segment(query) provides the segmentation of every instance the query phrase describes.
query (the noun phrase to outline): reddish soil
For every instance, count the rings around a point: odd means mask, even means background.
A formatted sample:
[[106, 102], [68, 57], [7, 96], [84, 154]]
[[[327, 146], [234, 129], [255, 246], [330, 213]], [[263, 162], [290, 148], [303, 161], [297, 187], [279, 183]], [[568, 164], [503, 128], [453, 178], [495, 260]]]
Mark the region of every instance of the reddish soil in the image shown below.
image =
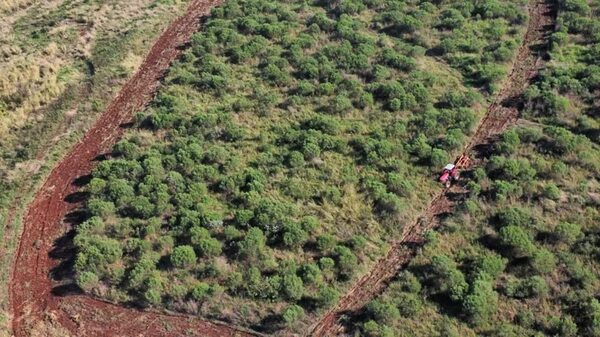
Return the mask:
[[[51, 257], [51, 253], [61, 248], [61, 241], [56, 241], [70, 229], [64, 218], [79, 205], [73, 201], [73, 196], [77, 196], [81, 177], [88, 175], [95, 164], [99, 155], [107, 153], [124, 131], [123, 126], [130, 121], [133, 113], [143, 108], [152, 98], [165, 71], [180, 53], [181, 48], [200, 27], [202, 18], [221, 0], [193, 0], [185, 14], [170, 25], [157, 40], [138, 71], [124, 86], [95, 124], [52, 171], [28, 208], [23, 223], [23, 231], [13, 264], [10, 286], [10, 299], [13, 319], [12, 324], [14, 336], [50, 335], [50, 331], [57, 335], [90, 336], [171, 336], [178, 335], [197, 336], [249, 336], [250, 334], [234, 329], [223, 324], [204, 321], [196, 318], [145, 311], [117, 306], [81, 295], [56, 295], [53, 291], [56, 286], [49, 275], [58, 268], [59, 261]], [[42, 322], [51, 328], [39, 328]]]
[[[552, 5], [543, 0], [531, 0], [529, 8], [529, 22], [524, 40], [513, 62], [511, 71], [477, 128], [475, 133], [457, 161], [457, 166], [464, 170], [470, 168], [477, 160], [467, 160], [477, 147], [488, 144], [492, 137], [499, 134], [519, 118], [518, 100], [542, 65], [548, 33], [554, 32], [556, 12]], [[440, 224], [435, 217], [452, 211], [455, 202], [451, 198], [452, 194], [464, 192], [460, 185], [443, 191], [433, 197], [425, 211], [416, 222], [406, 227], [401, 236], [392, 246], [388, 254], [377, 262], [370, 272], [360, 278], [338, 303], [321, 317], [309, 330], [307, 336], [334, 336], [343, 334], [345, 327], [338, 321], [341, 315], [356, 313], [366, 304], [385, 289], [390, 280], [407, 265], [424, 241], [424, 233]]]

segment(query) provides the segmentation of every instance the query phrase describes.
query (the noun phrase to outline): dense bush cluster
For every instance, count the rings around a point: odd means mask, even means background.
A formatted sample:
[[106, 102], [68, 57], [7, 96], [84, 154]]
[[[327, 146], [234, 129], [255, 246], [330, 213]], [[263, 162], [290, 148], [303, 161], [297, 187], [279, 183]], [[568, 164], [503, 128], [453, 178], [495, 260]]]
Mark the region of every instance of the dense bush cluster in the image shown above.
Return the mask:
[[[515, 13], [518, 3], [448, 1], [443, 3], [379, 0], [316, 1], [230, 0], [214, 10], [202, 31], [193, 36], [190, 48], [172, 68], [151, 107], [137, 116], [137, 125], [115, 147], [110, 159], [99, 163], [87, 188], [90, 194], [87, 208], [91, 217], [78, 227], [75, 242], [79, 252], [75, 266], [79, 287], [99, 296], [223, 318], [258, 329], [297, 326], [307, 315], [335, 303], [346, 282], [353, 279], [365, 264], [380, 256], [382, 249], [414, 214], [437, 183], [429, 177], [461, 148], [477, 119], [472, 107], [483, 100], [477, 89], [491, 85], [499, 76], [465, 84], [455, 70], [430, 55], [451, 41], [466, 39], [495, 54], [495, 43], [507, 44], [506, 58], [515, 51], [508, 41], [518, 37], [515, 28], [524, 19]], [[483, 280], [464, 292], [471, 302], [490, 289]], [[506, 29], [481, 36], [471, 34], [480, 26]], [[445, 52], [444, 57], [456, 61], [467, 54], [458, 49]], [[476, 63], [500, 68], [506, 59], [492, 58]], [[418, 306], [419, 299], [410, 292], [397, 301]], [[480, 71], [471, 69], [466, 75], [476, 80]], [[400, 314], [416, 313], [416, 309], [401, 309]]]
[[[598, 142], [600, 117], [597, 113], [598, 90], [593, 80], [599, 58], [589, 58], [598, 48], [599, 2], [565, 0], [560, 3], [557, 31], [551, 37], [551, 58], [546, 69], [526, 93], [525, 117], [530, 120], [504, 133], [495, 145], [494, 151], [483, 166], [474, 170], [473, 179], [467, 185], [471, 196], [459, 206], [458, 212], [444, 222], [441, 232], [431, 234], [425, 248], [384, 294], [366, 307], [363, 315], [355, 325], [355, 330], [367, 336], [562, 336], [600, 336], [600, 306], [597, 298], [600, 291], [598, 253], [600, 186], [598, 175], [600, 168], [600, 153]], [[415, 304], [397, 302], [409, 294], [415, 294], [420, 312], [426, 312], [415, 318], [401, 312], [414, 310]]]

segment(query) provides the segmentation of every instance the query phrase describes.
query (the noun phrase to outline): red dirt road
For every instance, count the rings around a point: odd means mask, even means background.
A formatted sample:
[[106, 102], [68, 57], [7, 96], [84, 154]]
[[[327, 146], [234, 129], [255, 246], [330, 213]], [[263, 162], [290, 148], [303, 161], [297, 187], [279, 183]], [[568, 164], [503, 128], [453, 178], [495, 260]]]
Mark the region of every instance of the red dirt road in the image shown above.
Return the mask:
[[52, 293], [53, 285], [49, 275], [58, 262], [48, 256], [54, 247], [54, 241], [65, 233], [69, 227], [61, 222], [75, 206], [64, 199], [78, 190], [75, 180], [90, 173], [97, 156], [108, 152], [123, 132], [121, 125], [130, 121], [133, 113], [143, 108], [152, 98], [165, 71], [180, 53], [180, 47], [188, 41], [191, 35], [200, 28], [200, 18], [208, 14], [211, 8], [218, 4], [221, 0], [193, 0], [185, 15], [174, 21], [159, 37], [136, 73], [124, 86], [95, 124], [52, 171], [28, 208], [24, 219], [23, 230], [13, 264], [10, 286], [10, 295], [13, 335], [18, 336], [47, 336], [51, 335], [98, 336], [250, 336], [248, 334], [217, 323], [213, 323], [194, 318], [143, 311], [116, 306], [81, 295], [57, 296]]
[[[400, 239], [394, 243], [386, 256], [377, 262], [371, 271], [358, 280], [345, 296], [341, 298], [337, 305], [324, 314], [309, 330], [307, 336], [315, 337], [328, 336], [337, 336], [344, 332], [344, 326], [337, 322], [341, 315], [356, 312], [384, 290], [389, 282], [399, 271], [405, 267], [416, 253], [417, 249], [424, 241], [424, 234], [438, 225], [435, 220], [436, 215], [452, 211], [453, 203], [448, 196], [449, 189], [445, 189], [433, 197], [426, 210], [416, 222], [406, 227]], [[524, 40], [515, 57], [510, 73], [488, 109], [485, 116], [481, 121], [469, 143], [464, 148], [464, 154], [469, 155], [473, 150], [475, 146], [487, 143], [491, 137], [500, 133], [517, 120], [519, 112], [514, 105], [514, 100], [522, 94], [543, 63], [541, 51], [545, 48], [538, 48], [546, 43], [547, 33], [553, 32], [555, 24], [555, 9], [547, 2], [543, 0], [531, 0], [529, 6], [529, 22]], [[463, 169], [469, 168], [473, 163], [467, 162]]]

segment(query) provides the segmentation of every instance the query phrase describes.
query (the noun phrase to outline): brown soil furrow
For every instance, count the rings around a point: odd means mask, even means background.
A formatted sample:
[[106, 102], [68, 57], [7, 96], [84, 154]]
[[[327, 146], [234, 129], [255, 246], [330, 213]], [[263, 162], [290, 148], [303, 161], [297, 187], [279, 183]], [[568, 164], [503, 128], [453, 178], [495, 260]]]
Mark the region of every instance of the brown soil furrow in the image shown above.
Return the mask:
[[123, 132], [123, 124], [130, 121], [133, 113], [143, 108], [152, 98], [165, 71], [181, 51], [181, 47], [200, 26], [201, 20], [221, 0], [193, 0], [185, 15], [174, 21], [159, 37], [136, 73], [124, 86], [95, 124], [52, 171], [28, 207], [23, 223], [23, 231], [14, 259], [10, 285], [10, 296], [13, 332], [15, 336], [49, 335], [49, 325], [57, 335], [70, 334], [76, 336], [158, 336], [188, 335], [215, 336], [249, 336], [250, 334], [231, 328], [220, 323], [214, 323], [191, 317], [152, 312], [122, 307], [80, 295], [56, 296], [53, 292], [53, 283], [50, 277], [52, 270], [57, 267], [58, 261], [50, 257], [50, 252], [57, 248], [56, 240], [68, 231], [70, 225], [63, 223], [65, 216], [77, 207], [77, 203], [68, 203], [66, 198], [79, 190], [77, 179], [89, 174], [96, 162], [97, 157], [107, 152]]
[[[362, 308], [372, 299], [383, 291], [388, 283], [411, 259], [416, 253], [418, 248], [424, 241], [424, 233], [436, 227], [435, 216], [452, 211], [453, 203], [449, 197], [450, 189], [445, 189], [432, 198], [426, 209], [416, 222], [404, 228], [403, 233], [398, 241], [394, 242], [391, 249], [385, 257], [379, 260], [371, 270], [354, 284], [335, 306], [323, 315], [309, 330], [307, 336], [334, 336], [343, 333], [345, 327], [337, 321], [341, 315], [355, 313]], [[469, 156], [476, 146], [486, 144], [491, 137], [500, 133], [517, 120], [519, 113], [517, 106], [519, 97], [524, 91], [543, 63], [544, 50], [547, 34], [554, 30], [556, 12], [554, 7], [545, 0], [531, 0], [529, 7], [529, 23], [522, 44], [515, 57], [509, 74], [477, 128], [469, 143], [465, 146], [463, 154]], [[462, 169], [466, 169], [473, 164], [467, 163]]]

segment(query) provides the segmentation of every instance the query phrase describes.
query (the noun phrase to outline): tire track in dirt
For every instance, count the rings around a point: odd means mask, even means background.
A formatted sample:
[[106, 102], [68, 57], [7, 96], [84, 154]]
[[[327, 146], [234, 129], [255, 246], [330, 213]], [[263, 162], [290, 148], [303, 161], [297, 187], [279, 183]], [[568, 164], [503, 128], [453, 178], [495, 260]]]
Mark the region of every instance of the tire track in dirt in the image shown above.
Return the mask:
[[151, 49], [140, 67], [92, 127], [51, 172], [26, 211], [23, 223], [23, 229], [14, 260], [9, 288], [13, 332], [14, 336], [49, 336], [51, 330], [55, 335], [92, 336], [172, 336], [180, 335], [193, 336], [250, 336], [250, 334], [227, 326], [221, 323], [214, 323], [187, 316], [146, 311], [122, 307], [81, 295], [58, 296], [52, 293], [53, 285], [50, 275], [59, 262], [49, 255], [54, 249], [61, 248], [57, 239], [68, 231], [69, 226], [62, 222], [66, 215], [77, 207], [77, 203], [68, 203], [68, 196], [78, 192], [79, 186], [78, 179], [89, 174], [97, 161], [98, 156], [108, 152], [124, 131], [123, 125], [130, 121], [133, 113], [143, 108], [152, 98], [165, 71], [181, 52], [181, 48], [200, 27], [202, 17], [207, 15], [211, 8], [219, 4], [221, 0], [193, 0], [185, 14], [173, 22], [161, 35]]
[[[519, 98], [543, 64], [547, 35], [554, 30], [556, 18], [556, 10], [549, 0], [531, 0], [529, 6], [529, 20], [527, 30], [522, 43], [514, 59], [510, 72], [477, 128], [469, 143], [464, 148], [463, 153], [457, 161], [457, 166], [461, 165], [463, 170], [472, 166], [472, 162], [464, 159], [469, 156], [476, 146], [485, 145], [491, 137], [500, 133], [517, 120], [519, 113], [517, 105]], [[391, 279], [408, 264], [424, 241], [424, 234], [438, 225], [435, 220], [436, 216], [452, 211], [454, 203], [450, 198], [450, 193], [457, 192], [458, 187], [443, 190], [432, 198], [427, 207], [416, 222], [404, 228], [402, 236], [392, 246], [386, 256], [379, 260], [369, 273], [360, 278], [335, 306], [324, 314], [309, 330], [307, 336], [319, 337], [341, 335], [345, 328], [338, 320], [342, 315], [355, 313], [384, 290]]]

